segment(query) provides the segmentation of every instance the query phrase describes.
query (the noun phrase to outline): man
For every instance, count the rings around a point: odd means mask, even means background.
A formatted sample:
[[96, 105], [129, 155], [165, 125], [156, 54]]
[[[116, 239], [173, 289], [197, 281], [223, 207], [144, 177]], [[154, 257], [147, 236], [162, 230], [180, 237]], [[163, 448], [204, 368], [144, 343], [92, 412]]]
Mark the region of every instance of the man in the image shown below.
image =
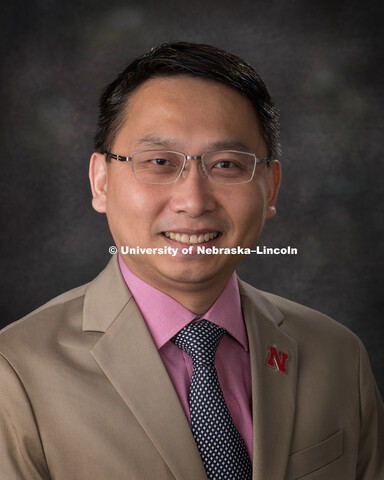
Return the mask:
[[183, 479], [246, 479], [273, 480], [296, 479], [384, 479], [384, 411], [363, 345], [350, 331], [320, 313], [255, 289], [236, 278], [234, 271], [243, 256], [242, 251], [255, 245], [265, 220], [274, 216], [281, 175], [278, 153], [278, 116], [264, 83], [249, 64], [227, 53], [206, 45], [178, 43], [162, 45], [132, 62], [102, 94], [95, 152], [90, 159], [90, 177], [95, 211], [105, 213], [119, 253], [93, 282], [59, 296], [0, 334], [1, 369], [0, 410], [0, 477], [6, 479]]

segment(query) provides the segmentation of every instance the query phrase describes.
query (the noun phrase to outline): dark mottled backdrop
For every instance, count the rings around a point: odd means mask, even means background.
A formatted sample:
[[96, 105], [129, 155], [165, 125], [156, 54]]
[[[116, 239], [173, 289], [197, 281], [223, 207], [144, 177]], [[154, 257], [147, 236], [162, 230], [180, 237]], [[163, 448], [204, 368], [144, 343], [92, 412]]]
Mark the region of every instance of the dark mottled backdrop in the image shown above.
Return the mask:
[[227, 0], [183, 2], [174, 0], [110, 1], [92, 0], [36, 0], [8, 2], [1, 7], [0, 24], [1, 46], [1, 170], [2, 256], [1, 325], [10, 323], [59, 293], [91, 279], [109, 260], [108, 246], [112, 244], [104, 217], [91, 210], [87, 173], [100, 91], [134, 56], [163, 41], [182, 40], [211, 43], [244, 57], [253, 64], [265, 79], [281, 111], [284, 181], [279, 200], [277, 217], [267, 224], [259, 243], [270, 246], [295, 246], [300, 250], [297, 256], [248, 257], [239, 270], [243, 277], [257, 286], [310, 306], [330, 315], [357, 333], [367, 346], [378, 383], [384, 393], [383, 258], [383, 3], [379, 1], [353, 2]]

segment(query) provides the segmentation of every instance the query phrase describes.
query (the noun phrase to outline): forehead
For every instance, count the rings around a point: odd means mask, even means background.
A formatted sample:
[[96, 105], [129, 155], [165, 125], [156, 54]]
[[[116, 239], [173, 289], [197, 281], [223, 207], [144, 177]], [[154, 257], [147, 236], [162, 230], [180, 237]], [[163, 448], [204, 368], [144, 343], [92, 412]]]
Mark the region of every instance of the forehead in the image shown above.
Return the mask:
[[[127, 143], [134, 143], [143, 138], [173, 137], [179, 145], [218, 141], [233, 140], [246, 144], [252, 140], [262, 142], [258, 120], [252, 104], [249, 99], [236, 90], [224, 84], [208, 80], [191, 77], [179, 76], [175, 77], [157, 78], [148, 80], [138, 87], [130, 96], [127, 103], [123, 125], [116, 139], [117, 144], [122, 139]], [[136, 149], [136, 144], [131, 146]]]

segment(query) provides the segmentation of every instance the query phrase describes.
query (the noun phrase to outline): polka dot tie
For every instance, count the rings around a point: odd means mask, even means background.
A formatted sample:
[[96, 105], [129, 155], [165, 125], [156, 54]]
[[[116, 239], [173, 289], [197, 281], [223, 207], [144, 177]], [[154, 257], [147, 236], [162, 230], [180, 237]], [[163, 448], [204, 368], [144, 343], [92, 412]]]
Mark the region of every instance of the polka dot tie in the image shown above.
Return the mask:
[[189, 323], [171, 340], [192, 358], [193, 369], [190, 390], [189, 400], [192, 432], [202, 459], [209, 480], [252, 480], [252, 466], [243, 440], [234, 424], [224, 399], [214, 362], [217, 348], [226, 330], [206, 320]]

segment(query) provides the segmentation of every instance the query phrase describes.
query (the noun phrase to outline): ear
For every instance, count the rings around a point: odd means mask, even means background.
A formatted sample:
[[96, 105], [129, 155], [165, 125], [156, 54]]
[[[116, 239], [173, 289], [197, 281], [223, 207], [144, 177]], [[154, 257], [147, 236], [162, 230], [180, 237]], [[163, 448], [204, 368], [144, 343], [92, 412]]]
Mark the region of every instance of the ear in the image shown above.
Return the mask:
[[276, 213], [276, 208], [275, 206], [281, 182], [282, 177], [281, 164], [277, 160], [273, 160], [270, 165], [268, 173], [268, 196], [267, 200], [268, 200], [266, 211], [266, 219], [272, 218]]
[[106, 213], [107, 187], [107, 169], [105, 157], [103, 154], [97, 153], [96, 152], [91, 155], [89, 170], [89, 176], [93, 199], [92, 200], [92, 205], [95, 210], [100, 213]]

